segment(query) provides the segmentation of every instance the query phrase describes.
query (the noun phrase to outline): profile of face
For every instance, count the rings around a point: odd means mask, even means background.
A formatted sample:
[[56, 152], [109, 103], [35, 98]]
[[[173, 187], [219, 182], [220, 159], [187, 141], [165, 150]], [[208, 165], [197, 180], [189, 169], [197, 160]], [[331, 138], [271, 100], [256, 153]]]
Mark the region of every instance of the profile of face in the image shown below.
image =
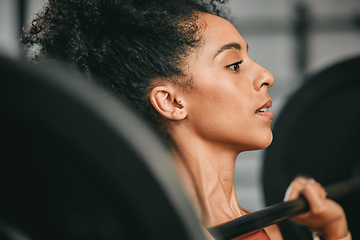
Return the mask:
[[173, 100], [181, 99], [181, 110], [178, 115], [174, 117], [167, 115], [166, 117], [181, 121], [184, 126], [191, 131], [193, 137], [201, 139], [211, 145], [219, 146], [239, 152], [247, 150], [261, 149], [266, 147], [272, 142], [272, 133], [270, 127], [274, 115], [267, 110], [271, 107], [272, 101], [268, 93], [268, 89], [274, 82], [273, 76], [264, 68], [249, 58], [247, 51], [248, 47], [246, 42], [233, 25], [225, 19], [206, 13], [200, 13], [199, 20], [203, 30], [201, 31], [202, 43], [199, 47], [190, 53], [186, 60], [186, 74], [191, 76], [194, 86], [191, 91], [185, 91], [179, 87], [176, 89], [177, 93]]

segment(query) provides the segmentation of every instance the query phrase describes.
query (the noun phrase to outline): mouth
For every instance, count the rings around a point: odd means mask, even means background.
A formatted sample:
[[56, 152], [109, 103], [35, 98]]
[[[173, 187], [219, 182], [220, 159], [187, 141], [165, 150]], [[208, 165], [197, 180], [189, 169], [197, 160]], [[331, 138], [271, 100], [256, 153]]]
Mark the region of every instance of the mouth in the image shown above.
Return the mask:
[[269, 111], [272, 105], [272, 99], [269, 100], [259, 108], [255, 111], [256, 114], [267, 117], [273, 119], [274, 117], [273, 113]]
[[268, 112], [270, 108], [263, 108], [256, 110], [255, 114], [256, 113], [265, 112]]

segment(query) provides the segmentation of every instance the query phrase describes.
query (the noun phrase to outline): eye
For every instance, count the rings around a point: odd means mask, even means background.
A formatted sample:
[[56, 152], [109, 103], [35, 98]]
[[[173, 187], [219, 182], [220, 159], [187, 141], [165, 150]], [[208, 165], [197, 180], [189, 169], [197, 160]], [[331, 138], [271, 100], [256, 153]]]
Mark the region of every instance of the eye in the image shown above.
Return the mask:
[[237, 72], [239, 71], [240, 67], [239, 65], [244, 62], [243, 61], [242, 59], [241, 61], [231, 64], [227, 66], [226, 66], [229, 70]]

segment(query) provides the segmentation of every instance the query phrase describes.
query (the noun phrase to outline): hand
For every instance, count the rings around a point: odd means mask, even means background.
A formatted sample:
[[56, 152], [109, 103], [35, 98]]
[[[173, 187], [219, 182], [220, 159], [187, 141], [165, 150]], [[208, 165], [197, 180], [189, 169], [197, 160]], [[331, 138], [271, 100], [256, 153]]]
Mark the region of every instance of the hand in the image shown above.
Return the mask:
[[308, 212], [293, 218], [291, 220], [298, 223], [312, 228], [327, 240], [334, 240], [344, 238], [348, 233], [348, 227], [346, 217], [343, 208], [335, 202], [326, 198], [327, 194], [322, 186], [312, 178], [297, 177], [292, 182], [286, 192], [284, 201], [297, 199], [301, 193], [308, 201], [310, 208]]

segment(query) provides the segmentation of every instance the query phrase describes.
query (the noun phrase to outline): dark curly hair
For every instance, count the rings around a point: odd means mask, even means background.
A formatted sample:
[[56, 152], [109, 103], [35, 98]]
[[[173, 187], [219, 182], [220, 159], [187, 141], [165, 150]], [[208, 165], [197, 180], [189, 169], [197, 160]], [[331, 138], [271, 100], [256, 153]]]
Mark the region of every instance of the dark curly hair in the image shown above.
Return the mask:
[[167, 79], [185, 88], [192, 88], [191, 78], [186, 76], [183, 71], [183, 60], [190, 49], [197, 46], [201, 40], [200, 27], [198, 23], [198, 12], [207, 12], [225, 17], [227, 11], [222, 4], [227, 0], [103, 0], [49, 0], [42, 11], [33, 18], [31, 25], [21, 40], [28, 52], [35, 52], [32, 60], [37, 61], [45, 59], [59, 60], [64, 62], [72, 68], [78, 70], [109, 89], [130, 103], [130, 105], [146, 116], [149, 120], [159, 128], [160, 117], [150, 105], [148, 94], [154, 79]]

